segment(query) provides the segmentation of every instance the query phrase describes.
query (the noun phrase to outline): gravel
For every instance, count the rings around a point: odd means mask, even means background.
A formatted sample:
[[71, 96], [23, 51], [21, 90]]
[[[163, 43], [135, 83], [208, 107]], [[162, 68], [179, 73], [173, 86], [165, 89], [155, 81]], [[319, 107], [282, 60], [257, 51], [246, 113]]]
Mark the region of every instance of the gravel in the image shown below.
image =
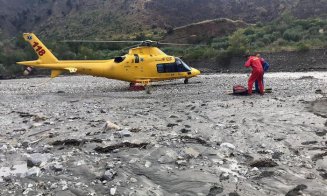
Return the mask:
[[58, 77], [45, 84], [46, 78], [39, 78], [0, 81], [0, 183], [2, 195], [202, 195], [303, 195], [322, 195], [326, 192], [327, 156], [326, 134], [327, 130], [326, 108], [327, 72], [309, 72], [307, 73], [281, 73], [265, 74], [265, 85], [274, 89], [265, 95], [239, 96], [230, 95], [232, 86], [238, 84], [246, 85], [247, 74], [238, 74], [202, 75], [193, 79], [186, 85], [180, 80], [154, 83], [150, 89], [152, 93], [128, 91], [128, 83], [100, 78], [84, 76]]

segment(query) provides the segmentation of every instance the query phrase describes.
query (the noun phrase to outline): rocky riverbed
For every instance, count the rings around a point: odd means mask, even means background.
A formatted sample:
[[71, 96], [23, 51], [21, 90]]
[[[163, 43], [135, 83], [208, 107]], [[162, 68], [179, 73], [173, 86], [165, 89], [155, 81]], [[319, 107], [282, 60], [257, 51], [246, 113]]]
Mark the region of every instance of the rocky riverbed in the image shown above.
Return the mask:
[[277, 73], [265, 75], [266, 86], [273, 89], [272, 93], [263, 95], [241, 96], [231, 96], [230, 92], [234, 84], [246, 84], [247, 75], [241, 74], [203, 75], [193, 79], [185, 86], [181, 80], [156, 83], [151, 87], [150, 94], [143, 92], [132, 92], [127, 90], [128, 83], [118, 81], [84, 76], [62, 77], [54, 79], [47, 83], [45, 78], [10, 80], [0, 81], [0, 179], [1, 195], [54, 195], [58, 196], [89, 195], [225, 195], [233, 196], [242, 195], [326, 195], [327, 189], [327, 97], [327, 72], [311, 72], [307, 73]]

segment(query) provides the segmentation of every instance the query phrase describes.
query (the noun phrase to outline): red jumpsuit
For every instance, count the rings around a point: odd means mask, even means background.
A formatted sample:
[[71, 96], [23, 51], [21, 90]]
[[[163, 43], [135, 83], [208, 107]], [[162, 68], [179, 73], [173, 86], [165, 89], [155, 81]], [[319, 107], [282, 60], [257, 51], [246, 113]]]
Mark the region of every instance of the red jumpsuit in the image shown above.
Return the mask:
[[252, 94], [253, 83], [257, 80], [258, 80], [260, 94], [264, 94], [263, 75], [264, 72], [263, 67], [263, 59], [255, 56], [250, 56], [246, 63], [245, 64], [246, 67], [252, 67], [252, 72], [250, 77], [248, 81], [248, 94]]

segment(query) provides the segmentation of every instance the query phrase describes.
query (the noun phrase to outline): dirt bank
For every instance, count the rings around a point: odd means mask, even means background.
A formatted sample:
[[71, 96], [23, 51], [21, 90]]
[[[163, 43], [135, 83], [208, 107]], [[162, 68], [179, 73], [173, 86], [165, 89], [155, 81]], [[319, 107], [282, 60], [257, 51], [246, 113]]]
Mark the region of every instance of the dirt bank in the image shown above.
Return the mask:
[[[319, 49], [303, 52], [289, 52], [261, 53], [262, 57], [266, 59], [271, 65], [269, 72], [292, 72], [315, 71], [327, 71], [327, 61], [326, 63], [327, 55], [327, 49]], [[191, 61], [189, 65], [200, 68], [203, 72], [212, 72], [235, 73], [245, 73], [250, 71], [243, 66], [245, 61], [244, 57], [236, 57], [224, 61], [211, 59], [192, 62]]]
[[273, 93], [262, 96], [237, 97], [229, 95], [232, 84], [246, 84], [247, 75], [243, 74], [204, 75], [190, 80], [190, 84], [184, 85], [182, 81], [173, 81], [154, 84], [151, 93], [126, 91], [128, 83], [99, 78], [78, 76], [57, 78], [45, 85], [41, 85], [46, 79], [38, 78], [0, 81], [0, 179], [1, 195], [153, 195], [292, 195], [301, 193], [308, 195], [324, 195], [326, 191], [327, 166], [326, 119], [323, 115], [314, 115], [319, 112], [311, 107], [323, 108], [317, 104], [311, 105], [314, 101], [323, 99], [323, 93], [327, 92], [327, 72], [301, 74], [281, 73], [266, 74], [266, 86], [273, 88]]

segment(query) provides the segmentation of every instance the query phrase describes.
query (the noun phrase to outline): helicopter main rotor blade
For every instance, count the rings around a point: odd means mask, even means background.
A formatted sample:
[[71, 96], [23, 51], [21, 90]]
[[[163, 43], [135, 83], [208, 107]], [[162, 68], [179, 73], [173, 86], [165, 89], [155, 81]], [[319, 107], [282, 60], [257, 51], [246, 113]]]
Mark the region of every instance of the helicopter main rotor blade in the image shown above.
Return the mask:
[[65, 40], [60, 42], [69, 43], [134, 43], [139, 44], [136, 46], [156, 46], [165, 45], [182, 46], [205, 46], [207, 45], [199, 44], [191, 44], [173, 43], [160, 42], [149, 40], [142, 41], [138, 41], [118, 40], [120, 41], [108, 40], [109, 41], [105, 40]]
[[139, 46], [139, 44], [135, 45], [134, 45], [121, 49], [121, 51], [130, 50], [128, 49], [134, 48]]
[[162, 45], [169, 45], [184, 46], [204, 46], [206, 45], [200, 44], [186, 44], [172, 43], [164, 43], [160, 42], [157, 44]]
[[94, 40], [65, 40], [60, 42], [71, 43], [141, 43], [144, 41], [106, 41], [98, 40], [100, 41]]

